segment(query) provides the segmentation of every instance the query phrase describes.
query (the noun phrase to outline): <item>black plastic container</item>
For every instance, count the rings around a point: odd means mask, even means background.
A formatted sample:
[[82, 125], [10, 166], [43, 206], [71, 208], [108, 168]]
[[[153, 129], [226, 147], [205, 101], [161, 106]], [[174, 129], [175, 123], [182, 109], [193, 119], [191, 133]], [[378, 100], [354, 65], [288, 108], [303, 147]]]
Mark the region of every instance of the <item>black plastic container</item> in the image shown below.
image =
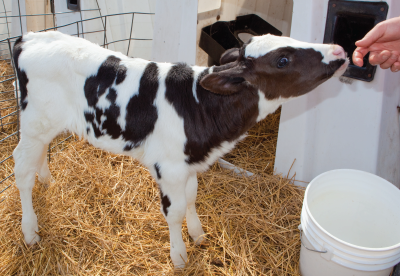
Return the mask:
[[344, 74], [344, 76], [369, 82], [373, 80], [376, 69], [376, 66], [372, 66], [368, 61], [369, 55], [365, 56], [364, 61], [364, 66], [360, 68], [354, 65], [351, 59], [353, 53], [356, 48], [355, 43], [356, 41], [361, 39], [378, 23], [386, 19], [388, 10], [388, 4], [384, 2], [347, 1], [331, 0], [329, 2], [327, 17], [324, 40], [324, 43], [332, 43], [341, 45], [347, 53], [350, 58], [351, 63]]
[[277, 29], [267, 22], [255, 14], [248, 14], [250, 15], [238, 16], [234, 21], [219, 21], [202, 29], [199, 44], [200, 48], [204, 50], [209, 56], [209, 65], [219, 65], [219, 61], [222, 53], [229, 49], [240, 47], [247, 41], [243, 42], [238, 35], [241, 33], [248, 33], [255, 36], [270, 34], [281, 36], [282, 32]]

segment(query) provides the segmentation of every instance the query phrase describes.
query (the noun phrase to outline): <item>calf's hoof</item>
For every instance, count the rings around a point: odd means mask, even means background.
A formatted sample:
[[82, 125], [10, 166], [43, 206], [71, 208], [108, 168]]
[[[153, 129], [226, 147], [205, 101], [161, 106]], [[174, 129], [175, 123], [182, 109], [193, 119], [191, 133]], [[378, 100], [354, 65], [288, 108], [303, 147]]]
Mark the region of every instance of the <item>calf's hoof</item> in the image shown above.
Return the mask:
[[185, 266], [187, 262], [187, 253], [185, 248], [185, 251], [180, 254], [177, 252], [171, 252], [171, 258], [175, 269], [183, 269]]
[[49, 184], [53, 184], [55, 181], [51, 176], [45, 177], [41, 177], [43, 176], [38, 175], [38, 181], [42, 183], [43, 184], [45, 185], [43, 186], [47, 188], [51, 185]]
[[35, 234], [25, 235], [24, 233], [24, 237], [25, 243], [29, 246], [31, 246], [35, 244], [41, 240], [40, 236], [38, 234], [34, 233]]
[[32, 245], [40, 241], [40, 237], [37, 233], [39, 230], [37, 221], [37, 217], [34, 213], [33, 215], [23, 215], [21, 223], [22, 232], [24, 236], [24, 239], [27, 245]]

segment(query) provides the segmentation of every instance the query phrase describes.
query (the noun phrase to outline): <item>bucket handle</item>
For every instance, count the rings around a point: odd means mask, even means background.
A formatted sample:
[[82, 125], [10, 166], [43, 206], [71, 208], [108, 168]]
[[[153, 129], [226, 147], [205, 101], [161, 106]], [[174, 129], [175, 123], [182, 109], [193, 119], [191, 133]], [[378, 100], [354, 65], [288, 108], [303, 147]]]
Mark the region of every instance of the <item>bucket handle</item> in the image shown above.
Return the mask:
[[308, 248], [304, 243], [303, 244], [302, 237], [303, 229], [299, 227], [300, 233], [300, 237], [301, 243], [307, 250], [319, 253], [328, 253], [328, 251], [327, 250], [321, 251], [313, 249]]

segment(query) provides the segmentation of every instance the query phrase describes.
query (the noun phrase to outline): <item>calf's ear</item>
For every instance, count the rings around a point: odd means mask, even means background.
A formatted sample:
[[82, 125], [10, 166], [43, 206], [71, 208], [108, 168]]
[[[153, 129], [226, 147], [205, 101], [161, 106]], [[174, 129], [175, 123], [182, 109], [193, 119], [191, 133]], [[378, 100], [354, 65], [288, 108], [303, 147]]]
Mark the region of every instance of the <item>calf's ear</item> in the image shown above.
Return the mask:
[[225, 70], [219, 72], [215, 72], [205, 76], [200, 82], [200, 85], [204, 88], [214, 93], [222, 95], [227, 95], [234, 94], [249, 88], [252, 85], [246, 81], [245, 77], [246, 73], [245, 69], [238, 67], [240, 66], [235, 66], [235, 67]]

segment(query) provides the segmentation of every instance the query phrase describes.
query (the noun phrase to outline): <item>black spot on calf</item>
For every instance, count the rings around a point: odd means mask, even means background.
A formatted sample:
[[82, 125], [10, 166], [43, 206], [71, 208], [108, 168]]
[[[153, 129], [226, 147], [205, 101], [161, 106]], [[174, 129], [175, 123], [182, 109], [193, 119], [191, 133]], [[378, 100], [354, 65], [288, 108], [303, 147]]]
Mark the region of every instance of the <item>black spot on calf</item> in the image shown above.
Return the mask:
[[25, 72], [19, 66], [19, 57], [22, 51], [22, 47], [24, 42], [22, 40], [22, 36], [16, 40], [16, 41], [13, 48], [13, 58], [16, 70], [17, 70], [18, 81], [21, 94], [20, 104], [23, 111], [26, 108], [28, 103], [26, 99], [28, 91], [27, 90], [27, 84], [29, 80]]
[[126, 117], [126, 126], [123, 135], [124, 139], [130, 142], [125, 146], [124, 150], [129, 150], [138, 146], [153, 130], [158, 117], [157, 110], [153, 103], [156, 97], [159, 84], [158, 81], [158, 66], [154, 63], [149, 63], [145, 69], [140, 81], [139, 91], [136, 95], [132, 96], [128, 103]]
[[[158, 116], [156, 108], [153, 103], [155, 99], [158, 89], [158, 66], [154, 63], [148, 63], [140, 80], [138, 91], [124, 91], [124, 93], [130, 93], [133, 95], [130, 99], [126, 107], [125, 130], [123, 130], [117, 121], [121, 113], [120, 107], [115, 103], [118, 95], [118, 86], [111, 86], [121, 84], [126, 78], [128, 71], [126, 67], [120, 64], [121, 60], [114, 56], [109, 56], [100, 66], [96, 75], [91, 76], [86, 79], [84, 87], [85, 96], [89, 107], [93, 108], [94, 111], [85, 111], [85, 118], [87, 123], [92, 125], [96, 138], [102, 135], [107, 134], [116, 139], [122, 136], [127, 143], [122, 150], [127, 151], [139, 146], [144, 139], [154, 130], [154, 126]], [[101, 108], [97, 106], [100, 97], [105, 94], [110, 104], [108, 108]]]
[[104, 111], [104, 115], [106, 118], [102, 125], [102, 129], [106, 131], [113, 139], [117, 139], [120, 135], [122, 131], [121, 127], [120, 126], [116, 121], [120, 114], [120, 108], [115, 104], [116, 96], [117, 98], [116, 90], [110, 87], [108, 95], [106, 97], [111, 103], [110, 107]]
[[[117, 91], [111, 87], [115, 81], [116, 83], [120, 83], [125, 79], [127, 68], [124, 66], [119, 64], [121, 60], [114, 56], [109, 56], [101, 65], [98, 70], [97, 74], [86, 79], [84, 87], [85, 96], [87, 100], [88, 106], [94, 108], [94, 114], [85, 112], [85, 120], [92, 125], [96, 139], [104, 133], [109, 135], [114, 139], [120, 137], [122, 131], [117, 121], [120, 114], [120, 108], [115, 103], [117, 96]], [[104, 110], [96, 106], [100, 97], [108, 91], [106, 98], [110, 101], [110, 107]], [[102, 116], [105, 116], [105, 120], [102, 123]]]
[[160, 188], [160, 191], [161, 203], [165, 216], [169, 215], [168, 214], [168, 208], [169, 208], [171, 204], [170, 200], [168, 196], [163, 194], [163, 193]]
[[[184, 150], [188, 158], [186, 162], [190, 164], [197, 163], [204, 161], [212, 149], [219, 147], [223, 141], [233, 141], [237, 139], [253, 125], [255, 124], [258, 113], [258, 96], [256, 91], [244, 91], [227, 96], [215, 94], [203, 88], [200, 84], [201, 79], [210, 73], [208, 67], [198, 76], [196, 84], [196, 92], [199, 103], [194, 98], [192, 89], [193, 85], [193, 71], [187, 64], [176, 64], [169, 72], [166, 78], [166, 99], [173, 105], [180, 117], [184, 118], [184, 128], [187, 139]], [[227, 65], [216, 67], [225, 69], [233, 65]]]
[[159, 179], [161, 179], [160, 167], [158, 163], [155, 163], [154, 165], [156, 172], [158, 180]]

